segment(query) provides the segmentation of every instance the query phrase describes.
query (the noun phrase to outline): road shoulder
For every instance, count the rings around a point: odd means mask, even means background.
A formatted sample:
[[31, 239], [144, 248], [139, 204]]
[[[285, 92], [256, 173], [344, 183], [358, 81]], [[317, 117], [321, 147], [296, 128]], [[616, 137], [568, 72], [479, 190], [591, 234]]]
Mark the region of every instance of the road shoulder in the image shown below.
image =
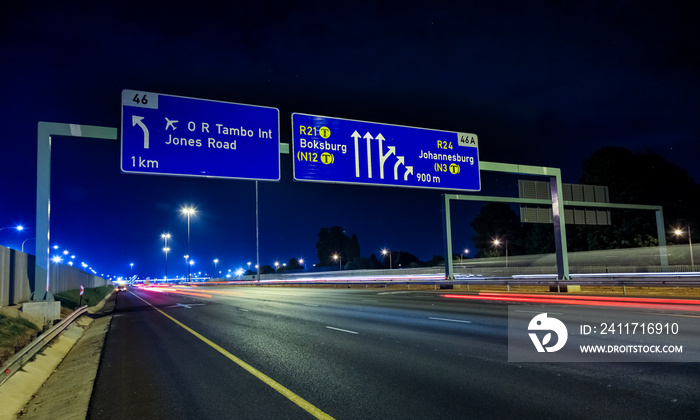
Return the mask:
[[57, 418], [66, 419], [77, 418], [84, 419], [86, 416], [106, 334], [109, 329], [116, 296], [110, 295], [95, 307], [88, 309], [89, 314], [79, 318], [47, 346], [38, 353], [33, 360], [26, 364], [0, 387], [0, 419], [35, 419]]

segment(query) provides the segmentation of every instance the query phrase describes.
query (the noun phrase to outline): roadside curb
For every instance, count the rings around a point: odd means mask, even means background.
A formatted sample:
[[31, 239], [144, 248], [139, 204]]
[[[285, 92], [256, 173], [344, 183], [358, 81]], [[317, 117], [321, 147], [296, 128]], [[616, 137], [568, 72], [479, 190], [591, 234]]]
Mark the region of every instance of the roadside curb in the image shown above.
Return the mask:
[[[65, 329], [49, 342], [45, 343], [32, 359], [21, 365], [15, 374], [10, 377], [0, 386], [0, 399], [3, 403], [0, 407], [0, 419], [14, 419], [22, 412], [32, 414], [30, 410], [33, 401], [44, 392], [44, 388], [51, 382], [57, 382], [51, 378], [60, 376], [65, 362], [71, 358], [71, 353], [74, 348], [87, 347], [91, 348], [93, 353], [97, 352], [95, 360], [95, 367], [92, 378], [88, 378], [89, 388], [87, 395], [87, 404], [90, 397], [103, 342], [111, 321], [111, 316], [114, 306], [113, 293], [109, 293], [98, 305], [87, 309], [88, 317], [78, 316]], [[59, 384], [47, 395], [58, 395], [60, 390], [66, 388], [72, 392], [61, 380]], [[83, 336], [92, 338], [92, 346], [82, 346]], [[50, 396], [36, 403], [47, 407], [52, 405], [45, 402], [55, 399]], [[61, 407], [56, 406], [53, 413], [44, 413], [43, 418], [57, 418], [55, 411]], [[76, 404], [60, 402], [67, 409], [76, 409]], [[86, 361], [80, 360], [80, 366], [86, 366]], [[86, 379], [80, 379], [78, 383], [84, 383]], [[86, 373], [90, 374], [89, 369], [82, 369]], [[85, 405], [85, 414], [88, 406]], [[71, 394], [72, 398], [77, 394]]]
[[99, 366], [104, 341], [111, 324], [112, 314], [95, 319], [89, 319], [90, 326], [65, 356], [58, 367], [24, 406], [17, 418], [26, 419], [41, 419], [54, 418], [67, 419], [71, 418], [80, 419], [86, 419], [95, 380]]

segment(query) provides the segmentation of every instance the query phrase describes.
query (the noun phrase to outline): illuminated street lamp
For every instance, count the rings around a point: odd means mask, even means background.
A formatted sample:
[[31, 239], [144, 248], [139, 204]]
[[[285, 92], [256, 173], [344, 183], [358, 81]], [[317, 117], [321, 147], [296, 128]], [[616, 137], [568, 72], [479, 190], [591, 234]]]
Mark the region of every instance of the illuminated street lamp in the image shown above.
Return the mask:
[[215, 271], [216, 273], [217, 264], [219, 263], [219, 259], [218, 258], [213, 260], [215, 267]]
[[676, 236], [681, 236], [683, 233], [683, 229], [687, 229], [689, 242], [690, 253], [691, 265], [691, 270], [693, 266], [694, 268], [694, 263], [693, 252], [691, 234], [690, 226], [689, 225], [682, 229], [676, 229], [674, 233], [675, 233]]
[[276, 272], [277, 270], [278, 269], [280, 264], [278, 263], [280, 262], [276, 261], [274, 262], [275, 270]]
[[[505, 245], [505, 253], [506, 261], [505, 259], [506, 267], [508, 267], [508, 241], [506, 238]], [[499, 247], [501, 243], [502, 242], [498, 239], [494, 239], [493, 242], [494, 246]]]
[[332, 257], [334, 261], [339, 261], [339, 270], [342, 270], [342, 259], [339, 254], [334, 254]]
[[[190, 220], [191, 216], [195, 214], [196, 212], [194, 208], [192, 207], [182, 207], [181, 210], [182, 214], [187, 216], [187, 228], [188, 246], [187, 251], [189, 255], [190, 252]], [[189, 264], [188, 267], [188, 282], [190, 279], [190, 273]]]
[[23, 231], [25, 228], [21, 225], [18, 225], [14, 226], [9, 226], [0, 228], [0, 232], [1, 231], [5, 229], [14, 229], [18, 231], [19, 232]]
[[164, 245], [163, 250], [165, 253], [165, 277], [167, 280], [167, 256], [170, 249], [168, 246], [168, 241], [171, 237], [171, 233], [165, 233], [161, 234], [161, 239], [162, 237], [164, 241]]
[[388, 254], [389, 255], [390, 263], [390, 269], [392, 269], [392, 259], [391, 252], [389, 250], [385, 249], [382, 250], [382, 255], [385, 256]]
[[303, 258], [299, 258], [298, 260], [298, 264], [303, 267], [305, 267], [304, 264], [305, 262]]
[[465, 254], [469, 254], [469, 249], [465, 249], [460, 255], [460, 263], [464, 262], [463, 261], [463, 257]]

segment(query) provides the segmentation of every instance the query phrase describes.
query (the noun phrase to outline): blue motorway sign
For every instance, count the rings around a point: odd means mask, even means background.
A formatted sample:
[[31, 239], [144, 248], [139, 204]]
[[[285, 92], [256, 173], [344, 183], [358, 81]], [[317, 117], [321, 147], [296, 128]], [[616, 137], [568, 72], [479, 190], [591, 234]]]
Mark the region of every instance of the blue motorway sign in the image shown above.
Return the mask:
[[279, 110], [274, 108], [181, 97], [141, 91], [122, 90], [121, 152], [121, 171], [131, 173], [229, 178], [280, 181], [279, 123]]
[[480, 176], [478, 156], [478, 138], [476, 134], [452, 132], [295, 113], [292, 115], [294, 179], [300, 181], [363, 184], [475, 191], [480, 191]]

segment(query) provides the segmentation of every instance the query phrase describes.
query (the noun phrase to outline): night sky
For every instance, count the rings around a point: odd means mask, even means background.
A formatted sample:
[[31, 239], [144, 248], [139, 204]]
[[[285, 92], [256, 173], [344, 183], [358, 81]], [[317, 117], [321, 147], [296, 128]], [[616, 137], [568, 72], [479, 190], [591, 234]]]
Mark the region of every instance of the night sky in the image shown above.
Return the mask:
[[[150, 2], [4, 2], [0, 9], [0, 70], [2, 89], [0, 169], [3, 191], [0, 206], [0, 227], [24, 223], [28, 231], [1, 230], [0, 244], [17, 249], [34, 234], [35, 212], [37, 122], [41, 121], [119, 127], [122, 89], [127, 89], [279, 108], [281, 141], [291, 143], [291, 112], [479, 134], [479, 160], [563, 168], [564, 182], [578, 183], [582, 161], [603, 146], [624, 146], [635, 152], [654, 151], [684, 168], [699, 181], [700, 87], [699, 11], [692, 1], [572, 1], [496, 2], [378, 2], [171, 2], [155, 5]], [[178, 209], [191, 204], [199, 211], [191, 222], [191, 254], [197, 271], [213, 272], [213, 258], [221, 260], [216, 270], [234, 270], [255, 259], [255, 182], [247, 181], [126, 174], [119, 172], [120, 141], [54, 138], [52, 158], [51, 244], [57, 244], [104, 275], [129, 275], [152, 276], [163, 276], [165, 265], [161, 232], [171, 232], [168, 276], [183, 275], [188, 225]], [[261, 265], [302, 257], [310, 264], [318, 263], [315, 246], [320, 227], [342, 226], [348, 235], [357, 234], [363, 257], [385, 248], [413, 253], [424, 261], [442, 252], [441, 191], [293, 182], [291, 155], [282, 155], [281, 182], [259, 182]], [[483, 204], [478, 202], [453, 205], [454, 250], [472, 246], [470, 223]], [[482, 173], [482, 194], [517, 196], [517, 177]], [[34, 240], [28, 240], [24, 250], [34, 253]]]

